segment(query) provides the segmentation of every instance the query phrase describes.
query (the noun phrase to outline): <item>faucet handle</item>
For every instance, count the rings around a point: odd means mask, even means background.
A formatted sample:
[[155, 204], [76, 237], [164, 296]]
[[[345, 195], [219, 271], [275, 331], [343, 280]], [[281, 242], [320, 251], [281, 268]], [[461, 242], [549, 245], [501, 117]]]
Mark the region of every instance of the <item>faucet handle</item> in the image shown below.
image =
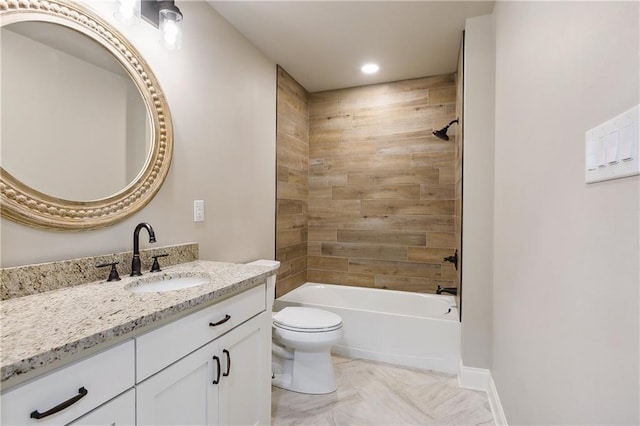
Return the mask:
[[153, 260], [152, 268], [151, 268], [150, 272], [159, 272], [161, 271], [160, 266], [158, 260], [159, 257], [166, 257], [170, 255], [167, 253], [162, 253], [164, 254], [160, 254], [152, 256]]
[[118, 281], [122, 280], [121, 279], [118, 273], [116, 266], [120, 262], [110, 262], [112, 263], [107, 262], [102, 264], [96, 265], [97, 268], [108, 267], [106, 266], [111, 266], [111, 268], [109, 276], [107, 280], [107, 282]]

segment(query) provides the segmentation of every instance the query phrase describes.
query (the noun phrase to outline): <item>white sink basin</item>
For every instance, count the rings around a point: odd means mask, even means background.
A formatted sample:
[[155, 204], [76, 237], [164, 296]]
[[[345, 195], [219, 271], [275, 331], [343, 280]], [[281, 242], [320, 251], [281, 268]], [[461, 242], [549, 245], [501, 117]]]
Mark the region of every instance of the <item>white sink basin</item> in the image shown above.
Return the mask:
[[197, 286], [209, 283], [209, 279], [202, 276], [180, 276], [165, 275], [155, 278], [145, 278], [130, 284], [126, 288], [127, 290], [136, 293], [163, 292], [178, 290]]

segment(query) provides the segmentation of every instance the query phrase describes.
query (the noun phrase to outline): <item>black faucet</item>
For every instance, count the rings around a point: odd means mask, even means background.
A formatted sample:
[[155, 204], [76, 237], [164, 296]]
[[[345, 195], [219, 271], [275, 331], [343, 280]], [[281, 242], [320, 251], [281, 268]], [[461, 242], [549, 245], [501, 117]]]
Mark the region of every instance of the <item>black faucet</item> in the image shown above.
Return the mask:
[[457, 295], [457, 288], [455, 287], [446, 287], [444, 288], [438, 285], [437, 287], [436, 294], [449, 293], [453, 295]]
[[139, 251], [139, 234], [141, 229], [144, 228], [148, 231], [149, 237], [149, 243], [156, 243], [155, 235], [154, 231], [150, 224], [146, 223], [141, 223], [136, 226], [134, 231], [133, 238], [133, 256], [131, 268], [131, 272], [130, 276], [141, 276], [141, 265]]

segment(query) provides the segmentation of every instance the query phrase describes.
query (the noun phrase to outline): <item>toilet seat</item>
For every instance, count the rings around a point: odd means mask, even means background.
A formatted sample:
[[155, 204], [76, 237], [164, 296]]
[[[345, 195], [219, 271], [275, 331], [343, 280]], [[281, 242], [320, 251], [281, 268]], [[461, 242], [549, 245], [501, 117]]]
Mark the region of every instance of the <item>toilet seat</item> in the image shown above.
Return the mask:
[[291, 331], [303, 333], [317, 333], [333, 331], [342, 328], [342, 322], [341, 317], [331, 312], [313, 308], [303, 307], [287, 307], [273, 315], [273, 325], [278, 328]]

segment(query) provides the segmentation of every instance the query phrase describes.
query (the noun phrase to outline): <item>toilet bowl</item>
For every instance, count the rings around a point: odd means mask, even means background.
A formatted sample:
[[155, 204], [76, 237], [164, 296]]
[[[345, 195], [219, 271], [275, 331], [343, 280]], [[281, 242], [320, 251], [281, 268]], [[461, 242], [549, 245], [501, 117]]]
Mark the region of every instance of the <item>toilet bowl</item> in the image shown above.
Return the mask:
[[[331, 347], [338, 343], [343, 335], [342, 319], [337, 314], [319, 309], [304, 307], [288, 307], [273, 313], [272, 330], [272, 384], [277, 387], [297, 392], [309, 394], [327, 394], [335, 391], [337, 387], [331, 356]], [[267, 302], [272, 306], [275, 299], [275, 276], [267, 284]], [[276, 265], [280, 262], [260, 260], [248, 264], [269, 265]]]
[[272, 355], [273, 375], [272, 384], [281, 388], [307, 394], [324, 394], [334, 392], [337, 388], [331, 356], [331, 347], [338, 343], [343, 334], [342, 321], [338, 315], [330, 312], [312, 308], [302, 307], [287, 307], [273, 315]]

